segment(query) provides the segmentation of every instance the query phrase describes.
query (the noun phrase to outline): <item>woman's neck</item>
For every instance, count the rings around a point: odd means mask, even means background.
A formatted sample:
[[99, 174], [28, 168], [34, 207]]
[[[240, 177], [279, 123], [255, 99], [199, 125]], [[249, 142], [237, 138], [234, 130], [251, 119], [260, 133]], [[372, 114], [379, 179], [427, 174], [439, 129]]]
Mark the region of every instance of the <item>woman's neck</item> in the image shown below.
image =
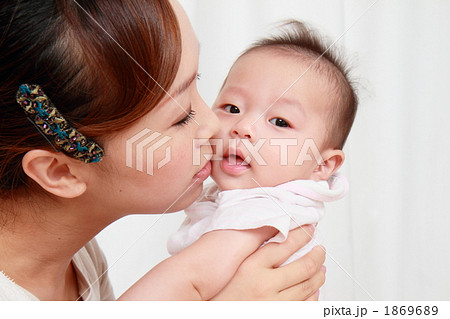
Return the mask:
[[12, 222], [0, 229], [0, 269], [17, 284], [27, 290], [41, 300], [69, 300], [78, 295], [78, 290], [75, 272], [71, 263], [73, 255], [78, 251], [100, 231], [106, 226], [95, 221], [95, 217], [90, 220], [89, 215], [95, 212], [87, 213], [80, 210], [80, 205], [68, 205], [61, 209], [54, 209], [48, 208], [38, 213], [25, 205], [18, 205], [22, 208]]

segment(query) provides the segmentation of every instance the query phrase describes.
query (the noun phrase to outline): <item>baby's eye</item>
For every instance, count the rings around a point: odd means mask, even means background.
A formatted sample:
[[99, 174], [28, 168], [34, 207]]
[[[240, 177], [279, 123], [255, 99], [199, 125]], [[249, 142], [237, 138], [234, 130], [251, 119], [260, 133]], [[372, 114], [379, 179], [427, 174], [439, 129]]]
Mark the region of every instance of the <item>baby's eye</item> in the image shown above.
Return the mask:
[[224, 106], [224, 110], [229, 113], [240, 113], [240, 111], [238, 107], [234, 105], [228, 104]]
[[275, 125], [275, 126], [284, 127], [290, 127], [290, 125], [284, 120], [280, 118], [274, 118], [269, 121], [269, 122]]

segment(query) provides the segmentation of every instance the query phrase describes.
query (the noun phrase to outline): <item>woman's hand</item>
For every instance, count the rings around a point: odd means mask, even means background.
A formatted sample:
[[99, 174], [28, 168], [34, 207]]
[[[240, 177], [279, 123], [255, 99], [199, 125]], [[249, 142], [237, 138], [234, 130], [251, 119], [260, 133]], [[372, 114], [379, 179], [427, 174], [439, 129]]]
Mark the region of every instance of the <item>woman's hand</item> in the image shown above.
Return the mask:
[[286, 241], [282, 243], [270, 243], [261, 248], [247, 258], [240, 266], [233, 278], [223, 290], [212, 299], [215, 300], [304, 300], [313, 301], [318, 299], [318, 292], [325, 280], [325, 269], [322, 265], [325, 259], [325, 251], [323, 247], [319, 246], [315, 247], [312, 251], [298, 260], [279, 268], [277, 268], [293, 254], [311, 240], [314, 230], [313, 226], [304, 226], [291, 231]]

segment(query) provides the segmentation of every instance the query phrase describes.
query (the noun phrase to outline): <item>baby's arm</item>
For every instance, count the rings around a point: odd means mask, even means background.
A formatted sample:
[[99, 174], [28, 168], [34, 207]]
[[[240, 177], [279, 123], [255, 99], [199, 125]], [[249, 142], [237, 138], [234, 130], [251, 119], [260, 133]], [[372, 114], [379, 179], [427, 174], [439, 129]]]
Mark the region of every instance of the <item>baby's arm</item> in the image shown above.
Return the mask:
[[231, 279], [241, 263], [265, 241], [275, 235], [278, 231], [271, 227], [264, 227], [254, 230], [222, 230], [214, 231], [204, 234], [201, 238], [179, 253], [163, 261], [152, 269], [121, 296], [119, 300], [209, 300], [222, 290]]

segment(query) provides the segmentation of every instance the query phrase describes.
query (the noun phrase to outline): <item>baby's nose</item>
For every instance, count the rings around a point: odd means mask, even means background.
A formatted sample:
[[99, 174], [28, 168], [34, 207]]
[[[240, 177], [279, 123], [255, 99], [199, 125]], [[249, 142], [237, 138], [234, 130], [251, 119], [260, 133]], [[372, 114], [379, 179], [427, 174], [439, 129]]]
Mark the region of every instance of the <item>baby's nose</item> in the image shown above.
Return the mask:
[[237, 123], [232, 128], [231, 133], [232, 137], [236, 137], [248, 139], [253, 139], [255, 136], [253, 128], [252, 123], [248, 122], [240, 121]]
[[248, 128], [238, 128], [240, 129], [234, 128], [231, 133], [232, 136], [235, 137], [251, 139], [253, 138], [253, 134], [251, 130]]

